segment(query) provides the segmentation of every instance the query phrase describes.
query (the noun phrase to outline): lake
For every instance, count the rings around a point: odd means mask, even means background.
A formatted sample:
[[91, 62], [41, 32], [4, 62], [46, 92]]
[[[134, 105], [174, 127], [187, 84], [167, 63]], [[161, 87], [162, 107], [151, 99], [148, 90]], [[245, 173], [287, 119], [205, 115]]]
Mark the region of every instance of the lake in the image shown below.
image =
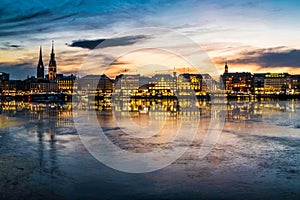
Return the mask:
[[172, 102], [146, 102], [148, 108], [142, 111], [123, 110], [116, 107], [110, 110], [89, 109], [83, 105], [59, 104], [38, 104], [22, 102], [2, 102], [0, 110], [0, 198], [5, 199], [185, 199], [294, 199], [300, 198], [300, 102], [296, 100], [282, 101], [271, 100], [256, 102], [230, 101], [226, 104], [212, 105], [204, 101], [197, 105], [197, 109], [190, 107], [179, 110], [174, 109]]

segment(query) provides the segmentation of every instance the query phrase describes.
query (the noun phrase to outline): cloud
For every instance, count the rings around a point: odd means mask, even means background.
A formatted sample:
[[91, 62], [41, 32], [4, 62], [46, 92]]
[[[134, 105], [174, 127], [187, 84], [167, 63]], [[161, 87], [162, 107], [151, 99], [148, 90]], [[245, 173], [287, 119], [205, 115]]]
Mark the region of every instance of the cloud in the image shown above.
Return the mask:
[[72, 41], [72, 43], [67, 45], [71, 47], [79, 47], [88, 49], [101, 48], [114, 47], [121, 46], [125, 46], [134, 44], [142, 40], [147, 38], [147, 36], [142, 35], [138, 35], [136, 36], [127, 36], [115, 38], [106, 39], [88, 40], [80, 40]]
[[23, 49], [23, 46], [16, 44], [12, 44], [9, 42], [3, 42], [2, 45], [4, 47], [0, 47], [1, 50], [12, 50]]
[[[259, 49], [247, 51], [242, 52], [234, 58], [227, 59], [228, 61], [229, 63], [237, 65], [256, 65], [262, 68], [281, 67], [300, 68], [300, 49], [288, 49], [285, 47], [274, 47], [276, 48]], [[223, 58], [218, 58], [214, 60], [219, 64], [226, 62], [226, 58], [221, 57]]]
[[25, 79], [28, 74], [28, 76], [32, 76], [36, 75], [36, 65], [33, 64], [29, 62], [21, 63], [2, 63], [4, 62], [0, 63], [0, 71], [2, 72], [9, 73], [10, 75], [10, 79], [21, 79], [21, 80]]

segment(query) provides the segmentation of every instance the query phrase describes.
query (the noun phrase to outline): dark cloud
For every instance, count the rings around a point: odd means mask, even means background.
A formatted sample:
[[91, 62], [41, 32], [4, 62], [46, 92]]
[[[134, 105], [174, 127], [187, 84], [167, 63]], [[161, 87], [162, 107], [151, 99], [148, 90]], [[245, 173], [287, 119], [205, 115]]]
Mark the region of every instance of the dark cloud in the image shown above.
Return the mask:
[[28, 76], [35, 76], [36, 74], [36, 65], [29, 62], [24, 62], [26, 63], [0, 63], [0, 71], [2, 72], [9, 73], [10, 75], [10, 79], [24, 79]]
[[[233, 59], [228, 59], [228, 62], [234, 64], [242, 64], [240, 65], [254, 64], [259, 66], [263, 68], [276, 67], [285, 67], [300, 68], [300, 50], [298, 49], [287, 49], [283, 47], [274, 47], [276, 48], [260, 49], [243, 52], [239, 55], [239, 58]], [[225, 58], [220, 58], [217, 62], [219, 61], [223, 63], [224, 63]]]
[[72, 43], [70, 44], [65, 44], [71, 47], [79, 47], [89, 49], [93, 49], [105, 40], [106, 39], [98, 39], [96, 40], [82, 40], [72, 41]]
[[2, 42], [2, 47], [0, 47], [1, 50], [7, 50], [14, 49], [12, 50], [20, 49], [24, 48], [20, 45], [16, 44], [12, 44], [9, 42], [4, 42], [3, 44]]
[[142, 35], [138, 35], [136, 36], [127, 36], [115, 38], [106, 39], [88, 40], [82, 40], [72, 41], [72, 43], [67, 45], [71, 47], [79, 47], [88, 49], [101, 48], [114, 47], [121, 46], [125, 46], [134, 44], [142, 40], [147, 38], [147, 36]]

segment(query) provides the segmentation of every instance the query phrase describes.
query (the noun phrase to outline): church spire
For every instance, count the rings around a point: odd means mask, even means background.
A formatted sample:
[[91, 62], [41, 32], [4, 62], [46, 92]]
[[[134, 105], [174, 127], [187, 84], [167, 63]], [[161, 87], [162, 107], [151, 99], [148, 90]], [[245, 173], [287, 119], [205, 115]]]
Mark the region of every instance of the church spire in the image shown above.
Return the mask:
[[54, 41], [52, 39], [52, 54], [54, 54]]
[[39, 62], [42, 61], [42, 47], [40, 45], [40, 51], [39, 58]]
[[55, 56], [54, 49], [54, 43], [52, 39], [52, 50], [50, 55], [50, 59], [49, 66], [51, 65], [55, 65], [56, 66]]
[[56, 66], [55, 56], [54, 49], [54, 42], [52, 39], [52, 50], [50, 55], [50, 59], [48, 69], [49, 80], [55, 80], [56, 78], [56, 69], [57, 71]]
[[42, 59], [42, 47], [40, 46], [39, 61], [38, 60], [37, 71], [37, 79], [44, 79], [44, 65]]
[[225, 69], [224, 73], [228, 73], [228, 69], [227, 60], [225, 63]]

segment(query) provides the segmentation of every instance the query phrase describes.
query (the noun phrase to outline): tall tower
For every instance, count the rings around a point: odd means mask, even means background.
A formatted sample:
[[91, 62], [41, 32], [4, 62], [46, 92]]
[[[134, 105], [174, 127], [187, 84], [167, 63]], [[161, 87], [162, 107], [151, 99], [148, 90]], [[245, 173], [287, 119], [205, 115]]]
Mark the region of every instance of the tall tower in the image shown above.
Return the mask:
[[42, 59], [42, 47], [40, 46], [39, 61], [38, 60], [37, 71], [37, 79], [41, 79], [40, 80], [44, 79], [44, 65]]
[[50, 55], [51, 57], [49, 62], [48, 71], [49, 80], [55, 80], [56, 78], [56, 72], [57, 70], [55, 58], [54, 47], [53, 40], [52, 42], [52, 50]]
[[224, 73], [228, 73], [228, 69], [227, 60], [225, 64], [225, 69]]

